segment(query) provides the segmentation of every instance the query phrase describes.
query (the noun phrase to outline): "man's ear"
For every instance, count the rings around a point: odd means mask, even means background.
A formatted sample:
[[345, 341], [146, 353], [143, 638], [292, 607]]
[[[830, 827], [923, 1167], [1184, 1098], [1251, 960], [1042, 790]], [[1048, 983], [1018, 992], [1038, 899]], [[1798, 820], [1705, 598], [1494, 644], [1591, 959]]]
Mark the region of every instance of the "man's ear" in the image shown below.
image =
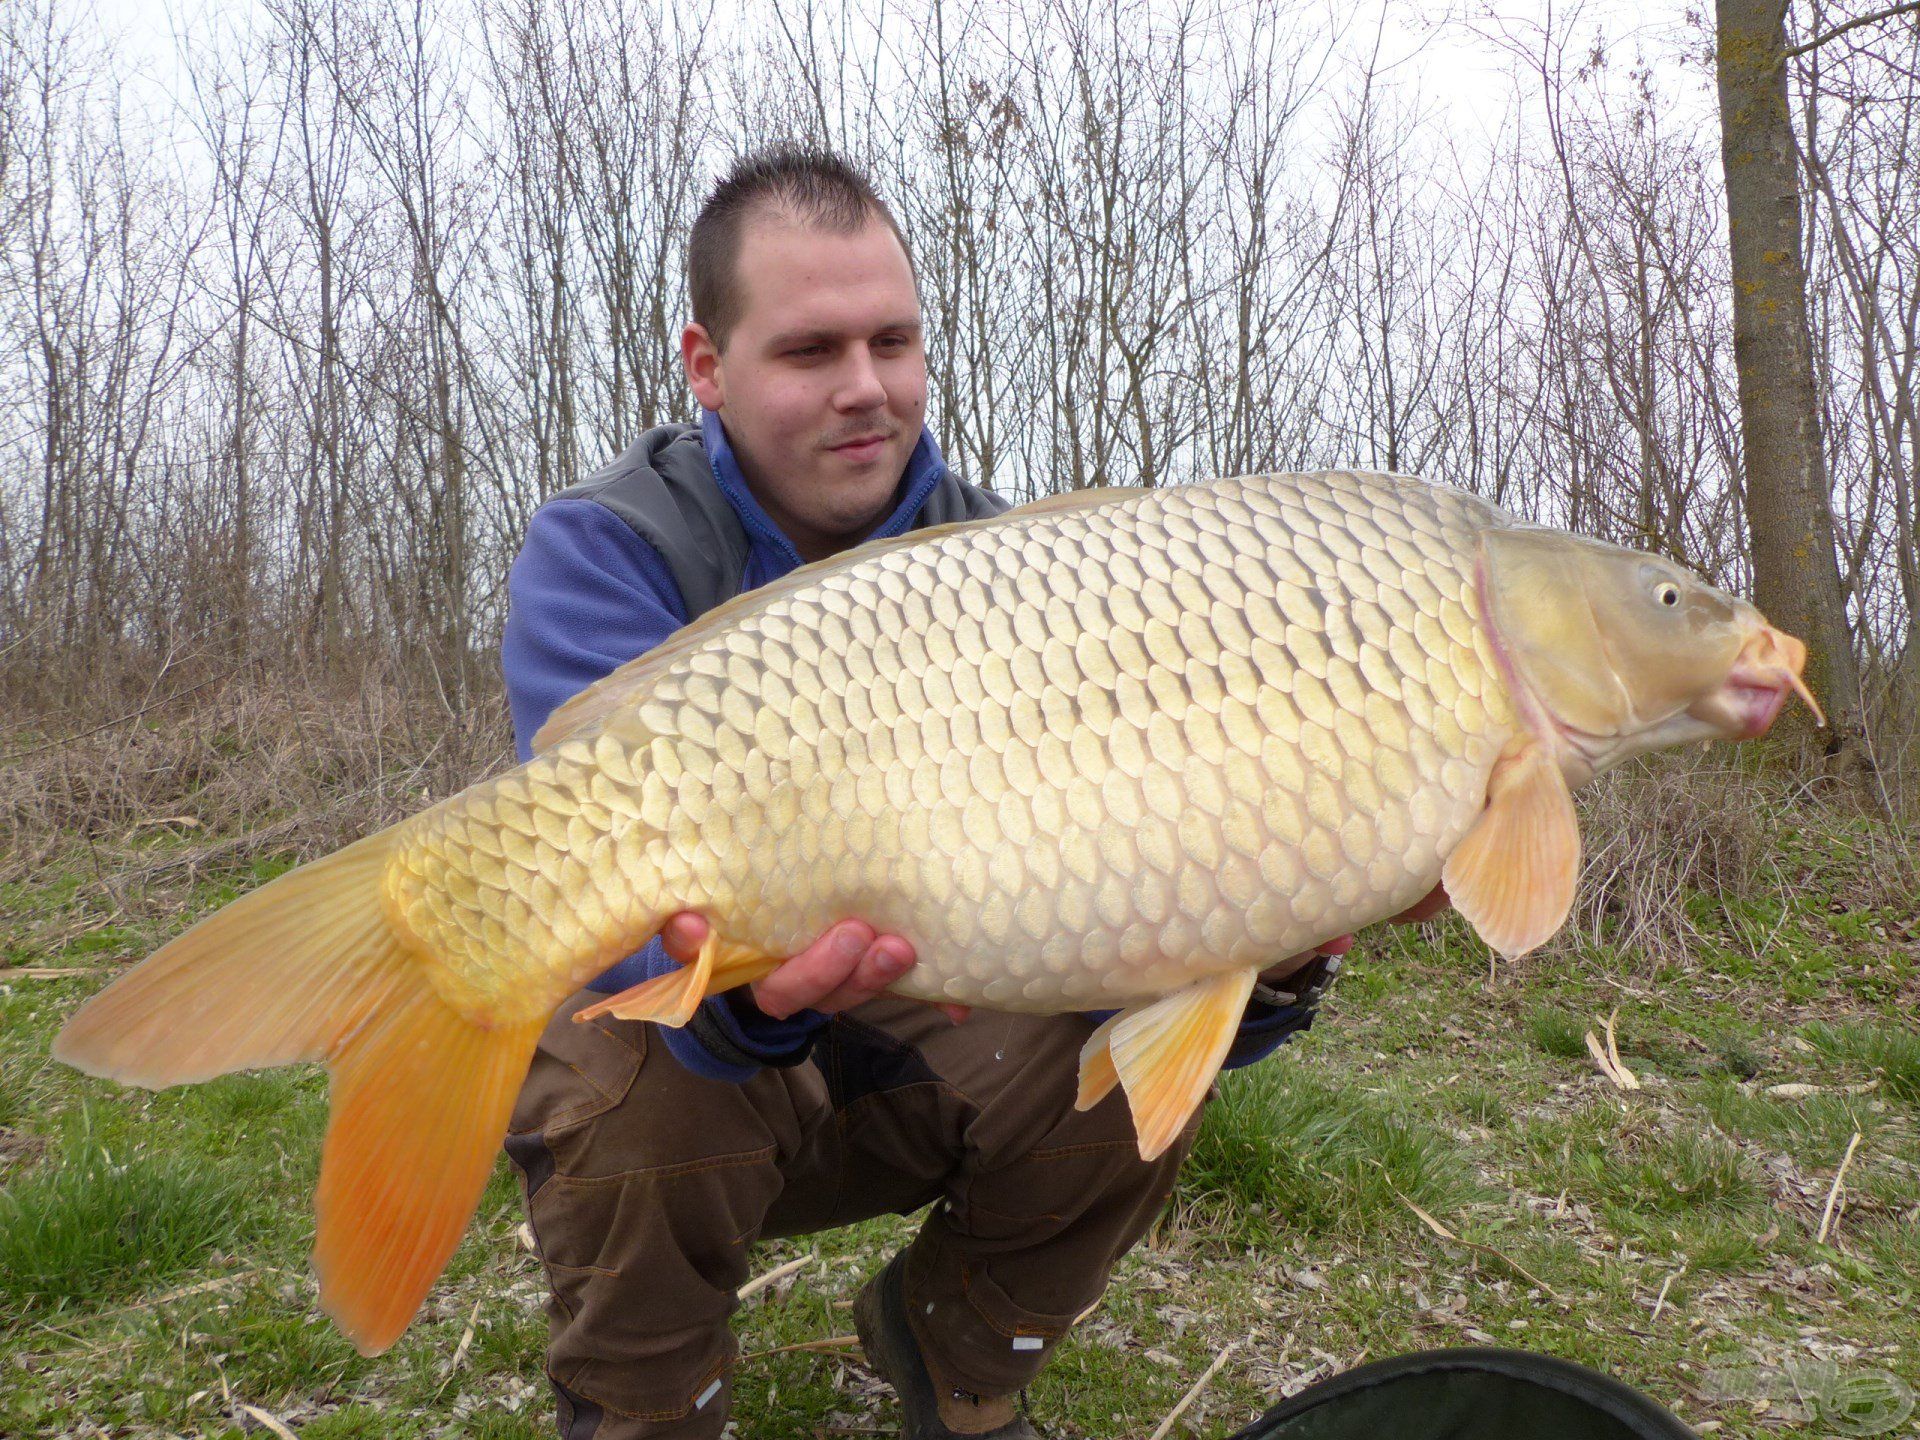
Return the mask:
[[683, 331], [681, 338], [681, 354], [685, 373], [690, 387], [696, 399], [704, 409], [718, 411], [724, 405], [724, 386], [721, 374], [720, 352], [705, 327], [697, 323], [689, 323]]

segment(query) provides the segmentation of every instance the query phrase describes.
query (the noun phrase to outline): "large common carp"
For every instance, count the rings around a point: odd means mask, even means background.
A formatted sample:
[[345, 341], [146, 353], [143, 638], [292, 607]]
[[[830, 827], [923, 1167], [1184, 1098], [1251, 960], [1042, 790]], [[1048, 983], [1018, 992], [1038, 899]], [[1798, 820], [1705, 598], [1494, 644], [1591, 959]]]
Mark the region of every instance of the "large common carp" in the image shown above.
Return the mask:
[[314, 1248], [324, 1307], [364, 1351], [384, 1349], [409, 1322], [471, 1217], [541, 1027], [561, 1001], [688, 908], [713, 922], [700, 960], [590, 1010], [681, 1025], [706, 995], [759, 978], [847, 916], [906, 937], [921, 957], [895, 989], [906, 996], [1033, 1012], [1115, 1008], [1082, 1055], [1081, 1106], [1123, 1087], [1146, 1156], [1160, 1153], [1206, 1093], [1262, 967], [1409, 907], [1443, 877], [1453, 903], [1497, 952], [1525, 953], [1560, 927], [1572, 900], [1580, 850], [1569, 788], [1629, 756], [1675, 742], [1759, 735], [1799, 679], [1805, 647], [1671, 562], [1529, 525], [1468, 492], [1375, 473], [1248, 477], [1154, 491], [1079, 491], [992, 518], [875, 543], [796, 572], [719, 608], [554, 713], [530, 762], [260, 888], [189, 930], [87, 1004], [58, 1037], [57, 1056], [93, 1073], [155, 1088], [295, 1060], [325, 1062], [333, 1079]]

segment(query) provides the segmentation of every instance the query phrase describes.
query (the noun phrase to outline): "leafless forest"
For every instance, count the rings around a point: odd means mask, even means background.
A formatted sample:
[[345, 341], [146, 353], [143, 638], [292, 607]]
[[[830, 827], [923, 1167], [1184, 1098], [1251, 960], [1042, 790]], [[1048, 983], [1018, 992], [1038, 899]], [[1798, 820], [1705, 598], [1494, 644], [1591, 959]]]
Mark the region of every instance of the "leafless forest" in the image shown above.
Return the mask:
[[[1461, 133], [1416, 87], [1418, 60], [1384, 73], [1362, 32], [1300, 3], [924, 0], [880, 17], [797, 0], [713, 20], [655, 0], [278, 0], [183, 32], [172, 108], [132, 104], [122, 56], [73, 0], [0, 4], [0, 699], [38, 745], [204, 690], [369, 692], [404, 683], [422, 725], [497, 706], [494, 653], [508, 565], [532, 508], [657, 422], [690, 415], [674, 344], [684, 316], [681, 240], [701, 195], [729, 154], [771, 136], [822, 137], [867, 164], [911, 233], [930, 317], [936, 432], [960, 473], [1021, 498], [1069, 487], [1347, 464], [1403, 470], [1474, 488], [1532, 515], [1676, 556], [1742, 593], [1754, 589], [1711, 17], [1673, 20], [1640, 50], [1598, 47], [1576, 12], [1547, 25], [1456, 20], [1513, 69], [1524, 104], [1495, 133]], [[1911, 12], [1847, 28], [1876, 7], [1796, 3], [1787, 15], [1788, 91], [1802, 190], [1817, 411], [1835, 554], [1879, 804], [1896, 809], [1920, 791], [1920, 519], [1915, 474], [1920, 394], [1920, 26]]]

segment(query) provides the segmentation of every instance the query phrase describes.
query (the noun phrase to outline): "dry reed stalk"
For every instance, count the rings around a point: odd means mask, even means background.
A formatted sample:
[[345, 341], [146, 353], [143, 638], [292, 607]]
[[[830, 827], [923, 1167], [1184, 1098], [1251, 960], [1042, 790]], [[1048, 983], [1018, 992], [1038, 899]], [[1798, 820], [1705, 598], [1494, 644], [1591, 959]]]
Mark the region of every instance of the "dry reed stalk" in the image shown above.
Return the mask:
[[736, 1291], [736, 1302], [742, 1302], [783, 1279], [812, 1264], [815, 1257], [809, 1254], [788, 1261], [746, 1282]]
[[1816, 1238], [1817, 1243], [1825, 1244], [1830, 1235], [1842, 1189], [1844, 1179], [1863, 1137], [1857, 1129], [1852, 1135], [1834, 1178], [1824, 1206]]

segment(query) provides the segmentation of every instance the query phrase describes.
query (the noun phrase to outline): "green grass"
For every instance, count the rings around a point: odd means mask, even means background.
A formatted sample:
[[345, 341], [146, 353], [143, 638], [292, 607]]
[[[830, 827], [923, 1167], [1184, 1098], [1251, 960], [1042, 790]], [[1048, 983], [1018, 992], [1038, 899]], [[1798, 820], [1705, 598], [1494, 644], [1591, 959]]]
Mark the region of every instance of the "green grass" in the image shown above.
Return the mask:
[[1920, 1030], [1883, 1022], [1863, 1022], [1840, 1024], [1814, 1022], [1805, 1027], [1804, 1038], [1818, 1051], [1834, 1063], [1865, 1069], [1877, 1077], [1890, 1097], [1909, 1102], [1920, 1102]]
[[0, 1190], [0, 1300], [9, 1314], [45, 1316], [156, 1288], [208, 1262], [218, 1248], [234, 1241], [244, 1228], [249, 1196], [239, 1177], [207, 1168], [194, 1157], [144, 1151], [116, 1152], [82, 1138]]
[[1591, 1027], [1591, 1023], [1557, 1008], [1539, 1008], [1527, 1015], [1527, 1032], [1534, 1045], [1545, 1054], [1562, 1058], [1576, 1058], [1587, 1054], [1584, 1035]]
[[1372, 1095], [1335, 1083], [1316, 1069], [1303, 1041], [1272, 1062], [1225, 1074], [1180, 1178], [1193, 1225], [1235, 1240], [1257, 1241], [1269, 1238], [1278, 1230], [1349, 1238], [1417, 1224], [1407, 1203], [1447, 1213], [1479, 1198], [1479, 1187], [1455, 1143], [1427, 1124], [1405, 1117], [1388, 1095]]

